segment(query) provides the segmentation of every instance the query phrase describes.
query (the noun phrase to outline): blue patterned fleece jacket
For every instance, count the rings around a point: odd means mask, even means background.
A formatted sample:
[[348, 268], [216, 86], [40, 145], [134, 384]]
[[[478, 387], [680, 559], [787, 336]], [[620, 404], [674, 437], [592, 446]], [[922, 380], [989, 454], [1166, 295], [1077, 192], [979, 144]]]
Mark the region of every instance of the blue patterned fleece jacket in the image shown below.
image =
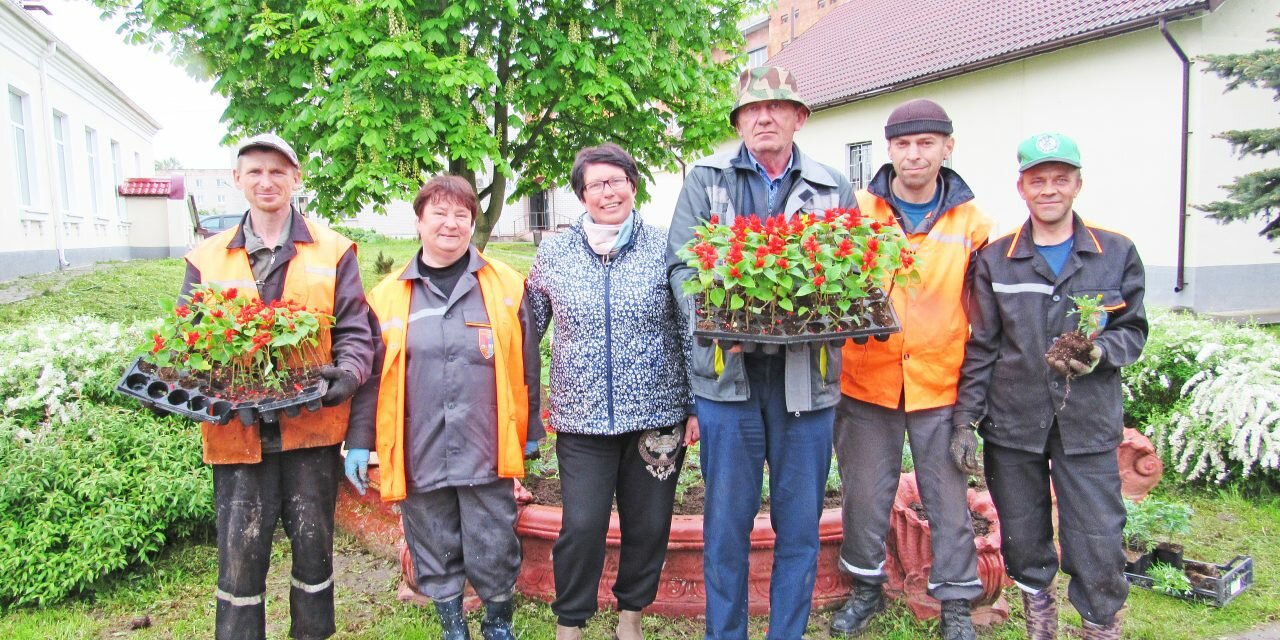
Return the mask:
[[692, 401], [686, 370], [684, 332], [667, 279], [665, 262], [666, 232], [643, 222], [637, 212], [631, 240], [607, 260], [590, 249], [580, 218], [568, 231], [541, 242], [527, 281], [527, 303], [539, 332], [544, 334], [553, 317], [555, 324], [551, 346], [549, 421], [553, 430], [586, 435], [614, 435], [669, 426], [685, 420]]

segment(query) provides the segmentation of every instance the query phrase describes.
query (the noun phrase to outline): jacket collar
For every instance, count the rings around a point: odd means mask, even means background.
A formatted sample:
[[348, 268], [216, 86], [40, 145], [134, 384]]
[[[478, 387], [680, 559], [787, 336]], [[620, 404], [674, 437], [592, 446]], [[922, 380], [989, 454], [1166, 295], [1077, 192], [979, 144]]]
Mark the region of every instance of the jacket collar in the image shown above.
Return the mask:
[[[939, 206], [940, 212], [945, 212], [973, 200], [975, 196], [969, 186], [958, 173], [948, 167], [941, 167], [938, 180], [943, 191]], [[867, 187], [868, 192], [891, 204], [896, 200], [892, 195], [891, 182], [896, 175], [892, 163], [886, 163], [880, 168]]]
[[[305, 218], [290, 204], [290, 237], [292, 243], [300, 242], [313, 243], [314, 239], [306, 225]], [[241, 248], [245, 246], [244, 224], [249, 214], [247, 209], [239, 225], [237, 226], [235, 234], [227, 246], [228, 249]]]
[[[1073, 253], [1103, 253], [1103, 250], [1095, 235], [1079, 214], [1073, 211]], [[1032, 237], [1032, 226], [1031, 219], [1029, 216], [1021, 228], [1017, 231], [1006, 254], [1008, 258], [1020, 259], [1031, 258], [1037, 254]]]
[[[420, 248], [398, 278], [400, 280], [414, 280], [426, 277], [423, 269], [425, 265], [422, 261], [422, 257], [423, 249]], [[487, 262], [473, 244], [468, 247], [468, 264], [466, 271], [472, 273], [476, 272], [486, 266]]]

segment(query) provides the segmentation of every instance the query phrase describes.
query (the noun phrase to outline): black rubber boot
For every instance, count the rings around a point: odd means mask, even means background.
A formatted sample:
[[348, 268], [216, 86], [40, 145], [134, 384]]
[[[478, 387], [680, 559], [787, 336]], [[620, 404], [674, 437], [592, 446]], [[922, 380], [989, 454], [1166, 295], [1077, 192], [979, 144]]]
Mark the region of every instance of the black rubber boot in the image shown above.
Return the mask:
[[957, 599], [941, 601], [941, 615], [940, 630], [943, 640], [976, 640], [976, 633], [972, 625], [971, 616], [971, 606], [969, 600]]
[[512, 622], [514, 607], [511, 599], [497, 602], [485, 602], [485, 613], [481, 627], [484, 640], [516, 640], [512, 628]]
[[881, 585], [855, 581], [854, 590], [847, 602], [836, 613], [832, 618], [830, 626], [830, 634], [837, 635], [850, 636], [859, 634], [865, 631], [872, 617], [884, 609], [885, 605], [883, 593]]
[[448, 601], [438, 601], [434, 603], [442, 631], [441, 640], [471, 640], [462, 607], [462, 595]]

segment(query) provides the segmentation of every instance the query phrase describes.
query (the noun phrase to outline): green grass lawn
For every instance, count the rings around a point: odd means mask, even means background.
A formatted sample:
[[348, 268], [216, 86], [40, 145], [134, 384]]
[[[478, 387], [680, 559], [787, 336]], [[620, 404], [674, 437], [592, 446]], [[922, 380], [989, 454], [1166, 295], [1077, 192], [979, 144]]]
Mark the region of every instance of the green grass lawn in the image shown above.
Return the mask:
[[[1280, 619], [1280, 495], [1243, 495], [1229, 490], [1177, 487], [1167, 481], [1158, 494], [1190, 503], [1195, 509], [1192, 533], [1183, 540], [1189, 558], [1224, 563], [1239, 553], [1254, 556], [1255, 585], [1222, 610], [1134, 588], [1128, 600], [1126, 638], [1185, 640], [1222, 637]], [[151, 565], [135, 566], [104, 581], [69, 601], [41, 608], [21, 608], [0, 613], [0, 638], [209, 638], [213, 624], [216, 551], [208, 533], [203, 537], [172, 544]], [[160, 313], [159, 300], [177, 294], [183, 271], [181, 259], [110, 264], [82, 272], [40, 276], [0, 285], [0, 293], [19, 285], [34, 293], [30, 299], [0, 305], [0, 327], [45, 317], [70, 317], [85, 314], [116, 320], [146, 319]], [[398, 569], [396, 564], [364, 552], [349, 538], [339, 536], [335, 557], [339, 638], [430, 638], [437, 631], [429, 610], [397, 601]], [[287, 637], [288, 544], [277, 536], [269, 582], [269, 637]], [[901, 604], [893, 604], [862, 638], [881, 640], [937, 637], [934, 623], [917, 623]], [[360, 263], [366, 289], [381, 279], [372, 266], [380, 252], [400, 266], [418, 250], [413, 240], [381, 240], [360, 245]], [[552, 640], [555, 618], [545, 604], [521, 600], [516, 619], [524, 640]], [[650, 640], [679, 640], [701, 637], [701, 621], [647, 617], [646, 632]], [[1008, 624], [981, 631], [984, 640], [1025, 638], [1020, 619], [1021, 601], [1015, 589], [1006, 591], [1014, 615]], [[529, 244], [491, 244], [486, 253], [526, 272], [535, 251]], [[606, 612], [592, 621], [587, 638], [610, 639], [615, 618]], [[830, 613], [814, 614], [808, 638], [823, 639]], [[1062, 607], [1063, 630], [1077, 628], [1080, 619], [1068, 605]], [[767, 620], [753, 618], [751, 638], [763, 637]], [[149, 616], [150, 627], [130, 630], [131, 622]], [[478, 616], [472, 615], [472, 632], [478, 638]], [[1057, 586], [1065, 603], [1066, 576]]]

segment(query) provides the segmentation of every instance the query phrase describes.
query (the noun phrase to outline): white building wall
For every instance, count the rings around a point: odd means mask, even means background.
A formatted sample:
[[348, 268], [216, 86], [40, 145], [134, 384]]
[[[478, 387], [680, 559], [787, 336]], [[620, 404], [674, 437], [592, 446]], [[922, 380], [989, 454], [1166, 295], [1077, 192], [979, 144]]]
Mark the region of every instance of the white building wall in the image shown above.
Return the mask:
[[[154, 157], [151, 141], [160, 126], [67, 46], [11, 3], [0, 1], [0, 92], [4, 92], [0, 112], [4, 127], [0, 140], [0, 257], [0, 279], [57, 269], [60, 261], [72, 264], [130, 257], [128, 213], [115, 188], [128, 177], [151, 176]], [[13, 117], [9, 96], [11, 91], [22, 95], [34, 194], [30, 205], [20, 203]], [[63, 116], [63, 137], [66, 153], [67, 197], [64, 201], [55, 141], [55, 112]], [[85, 128], [94, 130], [95, 153], [90, 157]], [[90, 177], [97, 174], [92, 188]]]

